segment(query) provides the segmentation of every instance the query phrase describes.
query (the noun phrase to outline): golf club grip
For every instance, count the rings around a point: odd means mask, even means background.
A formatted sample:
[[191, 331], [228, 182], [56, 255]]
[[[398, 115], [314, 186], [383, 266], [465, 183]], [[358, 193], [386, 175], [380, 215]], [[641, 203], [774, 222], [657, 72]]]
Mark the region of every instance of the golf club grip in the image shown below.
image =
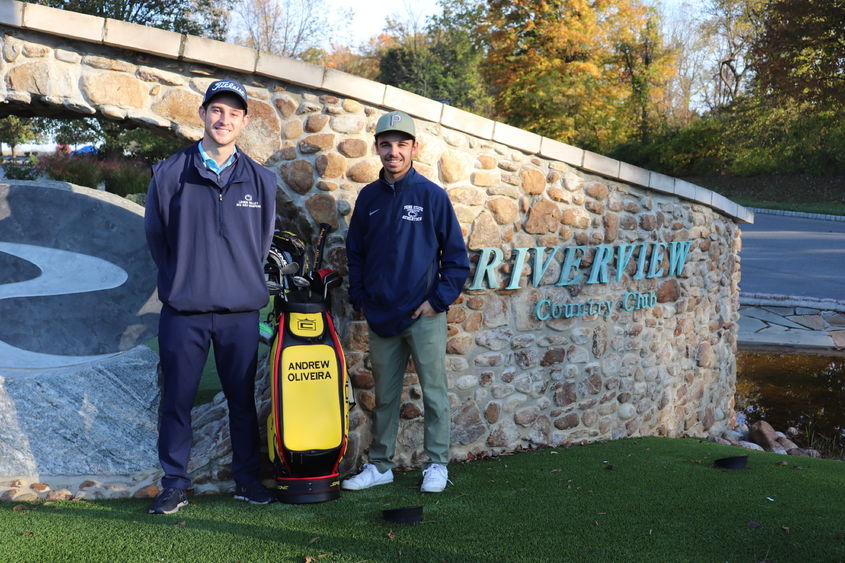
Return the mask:
[[320, 229], [314, 257], [312, 271], [315, 272], [321, 268], [322, 262], [323, 252], [328, 232], [331, 228], [331, 225], [324, 223], [319, 224]]

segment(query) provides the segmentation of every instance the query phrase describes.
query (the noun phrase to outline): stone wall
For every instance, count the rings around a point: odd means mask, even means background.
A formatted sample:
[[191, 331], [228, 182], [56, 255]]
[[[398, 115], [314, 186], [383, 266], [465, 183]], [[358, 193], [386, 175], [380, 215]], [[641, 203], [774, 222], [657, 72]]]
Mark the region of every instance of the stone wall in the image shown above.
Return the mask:
[[[581, 245], [605, 245], [649, 241], [692, 241], [683, 275], [677, 278], [633, 280], [634, 272], [630, 267], [619, 282], [593, 285], [582, 283], [565, 287], [530, 284], [530, 267], [524, 267], [521, 290], [468, 290], [449, 311], [448, 363], [453, 411], [453, 455], [461, 460], [489, 452], [653, 434], [673, 436], [719, 433], [732, 424], [738, 307], [739, 229], [732, 221], [705, 207], [583, 173], [563, 164], [538, 160], [495, 145], [468, 141], [459, 152], [447, 147], [437, 158], [438, 170], [452, 170], [459, 157], [472, 164], [446, 184], [468, 237], [469, 249], [486, 247], [523, 248]], [[366, 323], [355, 320], [349, 341], [349, 364], [362, 409], [354, 418], [362, 444], [368, 441], [366, 411], [373, 405], [372, 376], [366, 365]], [[401, 441], [407, 446], [399, 458], [411, 466], [418, 462], [422, 407], [417, 379], [410, 375], [403, 404]], [[612, 312], [598, 309], [582, 317], [539, 320], [535, 304], [545, 299], [557, 304], [613, 302]], [[655, 295], [655, 305], [627, 312], [621, 305], [628, 291]], [[543, 279], [558, 280], [560, 272], [554, 262]]]
[[[509, 261], [513, 249], [580, 245], [594, 252], [597, 246], [682, 241], [692, 243], [681, 275], [637, 279], [635, 262], [618, 279], [611, 265], [609, 283], [531, 284], [530, 251], [516, 289], [486, 288], [466, 291], [449, 311], [448, 367], [453, 411], [453, 458], [467, 459], [490, 452], [652, 434], [675, 436], [718, 433], [732, 423], [738, 305], [740, 222], [753, 219], [746, 209], [709, 190], [523, 131], [381, 84], [240, 47], [172, 33], [10, 1], [0, 11], [0, 91], [0, 113], [19, 112], [61, 115], [99, 115], [133, 124], [167, 130], [188, 140], [201, 136], [196, 110], [210, 81], [233, 77], [248, 86], [252, 121], [241, 145], [279, 176], [278, 206], [287, 223], [311, 237], [318, 222], [330, 223], [336, 230], [327, 243], [326, 264], [346, 275], [343, 237], [359, 189], [377, 177], [379, 162], [372, 149], [372, 132], [377, 118], [390, 108], [404, 109], [416, 117], [421, 149], [415, 161], [418, 170], [448, 191], [475, 263], [482, 247], [498, 247]], [[370, 437], [370, 411], [374, 403], [364, 321], [339, 301], [336, 309], [358, 402], [351, 415], [350, 451], [346, 467], [362, 459]], [[416, 465], [421, 461], [422, 405], [418, 382], [410, 365], [403, 398], [399, 464]], [[537, 319], [534, 307], [545, 298], [556, 304], [612, 301], [613, 309], [568, 319]], [[620, 305], [628, 291], [655, 298], [643, 309], [626, 310]], [[218, 441], [207, 447], [225, 458], [225, 438], [217, 429]], [[560, 264], [553, 262], [542, 280], [558, 280]], [[501, 279], [509, 278], [512, 263], [498, 269]], [[593, 255], [586, 255], [581, 265], [588, 268]], [[56, 16], [66, 19], [62, 26], [51, 23]]]

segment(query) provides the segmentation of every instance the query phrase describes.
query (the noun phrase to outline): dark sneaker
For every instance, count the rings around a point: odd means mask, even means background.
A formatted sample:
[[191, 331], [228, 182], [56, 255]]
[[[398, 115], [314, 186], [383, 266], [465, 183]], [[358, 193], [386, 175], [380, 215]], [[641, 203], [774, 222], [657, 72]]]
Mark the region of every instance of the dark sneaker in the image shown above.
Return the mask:
[[240, 500], [259, 505], [268, 504], [275, 500], [274, 494], [262, 484], [258, 481], [242, 485], [237, 485], [234, 496], [235, 500]]
[[170, 487], [165, 487], [159, 494], [150, 506], [149, 513], [154, 514], [171, 514], [175, 513], [181, 508], [188, 505], [187, 493], [185, 489]]

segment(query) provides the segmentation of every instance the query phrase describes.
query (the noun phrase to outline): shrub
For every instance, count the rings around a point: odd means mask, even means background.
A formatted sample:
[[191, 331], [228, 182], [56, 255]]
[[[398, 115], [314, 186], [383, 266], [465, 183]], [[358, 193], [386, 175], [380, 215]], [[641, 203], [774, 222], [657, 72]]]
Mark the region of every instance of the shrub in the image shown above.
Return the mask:
[[93, 188], [99, 187], [101, 183], [108, 192], [125, 197], [130, 194], [145, 194], [149, 185], [150, 174], [148, 166], [141, 161], [114, 157], [102, 161], [95, 155], [74, 155], [58, 152], [50, 155], [42, 156], [38, 166], [48, 174], [51, 178]]
[[141, 194], [146, 193], [150, 179], [149, 167], [144, 162], [112, 158], [99, 163], [102, 172], [106, 190], [117, 195], [124, 196], [131, 194]]
[[630, 142], [616, 147], [611, 153], [613, 157], [673, 176], [713, 176], [718, 175], [741, 176], [796, 174], [826, 175], [845, 173], [845, 110], [839, 107], [823, 108], [791, 100], [774, 101], [747, 95], [729, 106], [705, 115], [678, 129], [664, 131], [655, 135], [646, 143]]
[[721, 120], [714, 118], [702, 118], [694, 121], [680, 129], [664, 131], [655, 135], [648, 143], [630, 142], [616, 147], [610, 154], [614, 158], [673, 176], [686, 176], [704, 174], [719, 174], [726, 168], [729, 152], [723, 140], [723, 126]]
[[132, 193], [125, 196], [127, 200], [131, 201], [143, 207], [145, 207], [147, 195], [146, 193]]
[[695, 120], [676, 134], [663, 137], [657, 144], [656, 149], [659, 168], [670, 170], [669, 174], [678, 176], [699, 175], [704, 174], [709, 175], [722, 173], [727, 165], [729, 151], [724, 141], [722, 120], [711, 118]]
[[81, 155], [73, 156], [62, 153], [54, 153], [49, 155], [45, 155], [40, 158], [38, 167], [43, 170], [53, 179], [72, 183], [96, 189], [104, 177], [96, 156]]
[[2, 166], [4, 174], [7, 179], [20, 180], [36, 180], [40, 175], [40, 170], [36, 167], [37, 159], [32, 155], [27, 161], [20, 163], [9, 161], [4, 163]]

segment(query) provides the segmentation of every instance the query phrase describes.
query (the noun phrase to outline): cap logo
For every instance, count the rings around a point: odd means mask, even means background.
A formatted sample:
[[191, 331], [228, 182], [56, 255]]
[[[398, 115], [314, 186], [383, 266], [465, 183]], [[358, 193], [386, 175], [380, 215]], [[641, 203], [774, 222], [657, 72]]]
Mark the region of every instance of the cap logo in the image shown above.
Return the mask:
[[399, 123], [402, 119], [402, 116], [399, 114], [394, 114], [389, 117], [390, 126], [392, 127]]
[[239, 84], [229, 81], [218, 81], [212, 85], [212, 91], [216, 91], [221, 89], [234, 90], [238, 92], [243, 96], [247, 96], [246, 95], [245, 91], [241, 88]]

